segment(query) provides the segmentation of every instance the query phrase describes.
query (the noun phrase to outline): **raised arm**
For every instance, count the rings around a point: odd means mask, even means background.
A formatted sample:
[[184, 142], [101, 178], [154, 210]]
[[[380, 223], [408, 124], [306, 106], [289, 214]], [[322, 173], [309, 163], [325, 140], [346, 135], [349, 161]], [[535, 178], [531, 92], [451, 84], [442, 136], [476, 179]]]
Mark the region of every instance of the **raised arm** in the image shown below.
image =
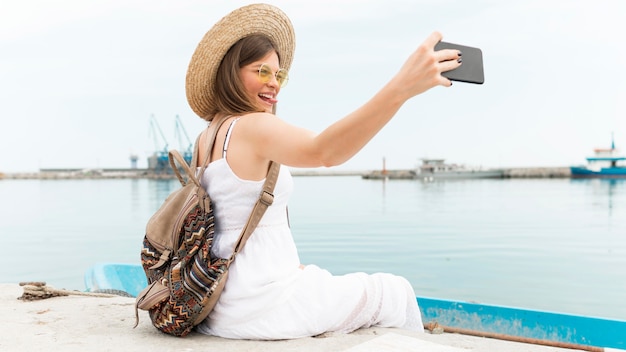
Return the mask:
[[442, 39], [441, 33], [434, 32], [412, 54], [393, 78], [365, 104], [353, 112], [334, 123], [318, 134], [291, 125], [270, 114], [255, 114], [257, 118], [242, 118], [240, 133], [245, 134], [244, 139], [249, 143], [248, 152], [256, 153], [259, 159], [273, 160], [289, 166], [302, 167], [335, 166], [343, 163], [351, 158], [371, 140], [395, 114], [407, 100], [437, 85], [449, 87], [451, 83], [447, 78], [440, 76], [442, 72], [457, 68], [460, 64], [460, 54], [455, 50], [434, 51], [434, 45]]

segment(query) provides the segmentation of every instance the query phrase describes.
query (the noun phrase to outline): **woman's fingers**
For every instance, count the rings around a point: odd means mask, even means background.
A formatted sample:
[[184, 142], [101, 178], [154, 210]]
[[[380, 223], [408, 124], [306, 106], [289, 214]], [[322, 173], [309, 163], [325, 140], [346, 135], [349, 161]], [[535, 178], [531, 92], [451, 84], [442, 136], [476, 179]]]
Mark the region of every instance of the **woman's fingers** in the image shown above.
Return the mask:
[[[461, 53], [456, 50], [446, 50], [454, 52], [444, 57], [443, 61], [439, 61], [439, 68], [441, 73], [452, 70], [456, 69], [462, 65]], [[442, 85], [448, 87], [452, 85], [452, 82], [447, 78], [440, 74], [444, 82]]]
[[435, 31], [429, 35], [423, 43], [424, 47], [431, 48], [431, 52], [436, 63], [438, 74], [437, 84], [448, 87], [452, 85], [452, 82], [447, 78], [442, 76], [441, 73], [458, 68], [462, 62], [461, 58], [462, 54], [459, 50], [449, 49], [435, 50], [435, 46], [443, 39], [442, 33]]
[[460, 58], [456, 60], [450, 60], [444, 61], [439, 63], [440, 71], [443, 72], [453, 70], [459, 67], [462, 63], [462, 62]]
[[[441, 77], [440, 81], [440, 85], [448, 87], [452, 85], [452, 82], [448, 78], [441, 76], [441, 73], [448, 71], [453, 70], [459, 67], [462, 63], [462, 52], [458, 50], [452, 49], [443, 49], [434, 51], [434, 55], [435, 59], [438, 63], [438, 68]], [[435, 46], [443, 37], [435, 31], [428, 39], [430, 40], [432, 37], [440, 39], [433, 45], [433, 51]]]
[[408, 59], [405, 63], [394, 81], [400, 90], [407, 99], [423, 92], [437, 85], [448, 87], [452, 85], [451, 81], [447, 78], [442, 76], [440, 73], [458, 68], [461, 64], [461, 54], [458, 50], [452, 49], [444, 49], [435, 51], [435, 45], [441, 41], [442, 37], [441, 33], [435, 31], [428, 36], [417, 49]]
[[461, 58], [462, 57], [462, 53], [458, 50], [454, 49], [443, 49], [434, 52], [435, 58], [436, 58], [438, 62], [443, 62], [453, 60], [457, 60]]

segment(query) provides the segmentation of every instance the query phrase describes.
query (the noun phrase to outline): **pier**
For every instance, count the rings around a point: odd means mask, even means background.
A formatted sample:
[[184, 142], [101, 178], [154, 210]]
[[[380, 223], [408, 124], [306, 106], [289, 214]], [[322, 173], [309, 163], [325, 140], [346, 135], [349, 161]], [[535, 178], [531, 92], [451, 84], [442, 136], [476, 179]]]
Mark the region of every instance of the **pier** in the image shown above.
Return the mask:
[[[477, 170], [475, 174], [470, 171], [464, 172], [455, 177], [453, 173], [446, 173], [450, 176], [442, 177], [442, 179], [466, 179], [489, 178], [565, 178], [571, 177], [570, 167], [529, 167], [525, 168], [509, 168], [493, 169], [491, 174], [489, 170]], [[396, 170], [376, 170], [362, 173], [363, 178], [368, 179], [419, 179], [437, 178], [436, 174], [416, 174], [415, 170], [401, 169]]]
[[531, 167], [527, 168], [516, 168], [504, 169], [504, 178], [567, 178], [571, 177], [571, 172], [569, 167]]
[[[37, 179], [44, 180], [67, 179], [176, 179], [175, 175], [171, 172], [162, 171], [158, 172], [152, 169], [138, 169], [120, 168], [118, 169], [42, 169], [37, 172], [0, 173], [0, 179]], [[293, 176], [360, 176], [367, 179], [416, 179], [414, 171], [409, 169], [381, 170], [345, 170], [318, 168], [320, 169], [302, 169], [292, 168], [290, 170]], [[502, 168], [502, 175], [497, 178], [571, 178], [570, 167], [525, 167], [523, 168]]]

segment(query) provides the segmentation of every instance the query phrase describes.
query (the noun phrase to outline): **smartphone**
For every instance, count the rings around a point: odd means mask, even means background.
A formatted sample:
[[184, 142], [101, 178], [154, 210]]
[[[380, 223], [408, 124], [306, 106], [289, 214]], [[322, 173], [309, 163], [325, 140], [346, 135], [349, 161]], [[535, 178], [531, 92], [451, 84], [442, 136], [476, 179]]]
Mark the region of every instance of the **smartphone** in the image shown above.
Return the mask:
[[477, 48], [440, 41], [440, 42], [435, 45], [435, 51], [443, 49], [455, 49], [461, 51], [462, 65], [456, 69], [448, 71], [442, 73], [443, 76], [453, 81], [466, 82], [466, 83], [483, 84], [484, 82], [484, 72], [482, 54], [481, 49]]

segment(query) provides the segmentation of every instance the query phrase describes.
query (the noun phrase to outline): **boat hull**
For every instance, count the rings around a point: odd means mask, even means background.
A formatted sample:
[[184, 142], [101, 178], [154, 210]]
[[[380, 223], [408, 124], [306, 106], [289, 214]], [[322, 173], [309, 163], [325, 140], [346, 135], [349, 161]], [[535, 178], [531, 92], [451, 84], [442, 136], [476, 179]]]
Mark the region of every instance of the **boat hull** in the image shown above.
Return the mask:
[[102, 292], [121, 291], [125, 292], [129, 295], [135, 297], [148, 285], [146, 276], [142, 266], [138, 264], [116, 263], [98, 263], [87, 270], [84, 275], [84, 283], [87, 292]]
[[571, 178], [626, 178], [626, 167], [616, 167], [596, 169], [591, 169], [586, 167], [580, 166], [582, 167], [571, 167]]
[[416, 174], [415, 177], [417, 179], [430, 180], [435, 180], [439, 179], [444, 180], [469, 179], [497, 178], [504, 178], [504, 170], [480, 170], [474, 171], [468, 170], [470, 171], [451, 171], [428, 173], [428, 172]]
[[608, 319], [518, 308], [430, 298], [417, 296], [417, 300], [421, 310], [424, 323], [436, 322], [440, 325], [467, 330], [493, 333], [532, 339], [588, 346], [616, 348], [626, 348], [626, 321]]

